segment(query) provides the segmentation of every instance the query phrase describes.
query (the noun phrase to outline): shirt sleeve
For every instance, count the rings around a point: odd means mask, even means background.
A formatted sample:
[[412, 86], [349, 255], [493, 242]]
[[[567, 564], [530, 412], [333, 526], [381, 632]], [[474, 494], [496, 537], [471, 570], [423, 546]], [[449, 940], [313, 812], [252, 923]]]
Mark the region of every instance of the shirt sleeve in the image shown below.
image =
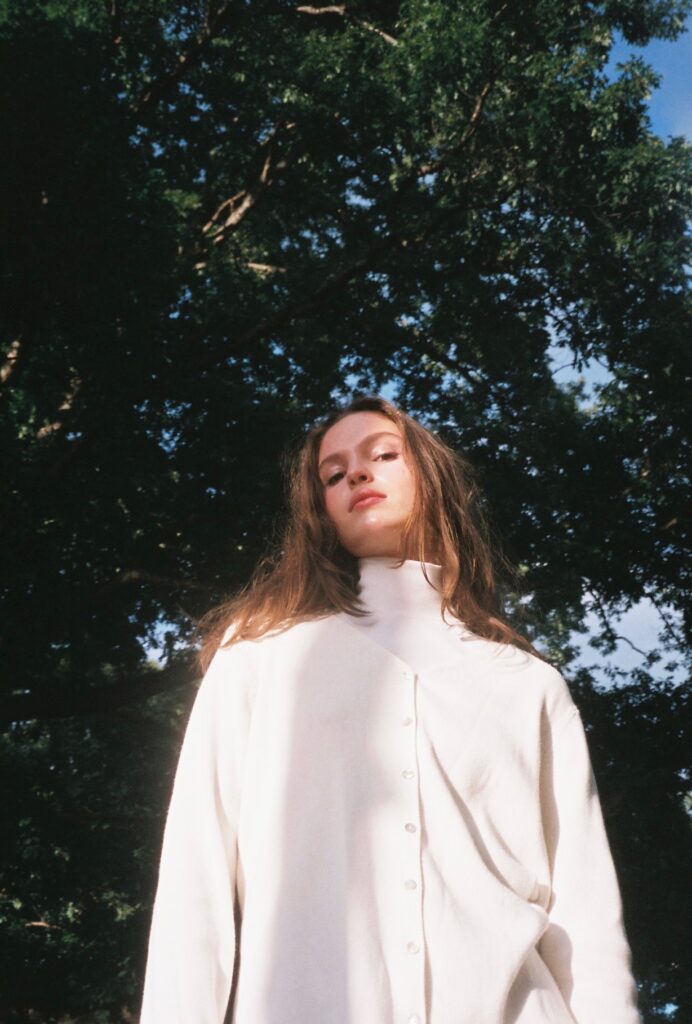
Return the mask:
[[223, 1024], [231, 988], [236, 951], [235, 899], [237, 854], [236, 841], [244, 756], [249, 722], [249, 703], [246, 679], [238, 667], [237, 647], [217, 650], [195, 696], [179, 756], [163, 837], [156, 892], [151, 921], [140, 1024]]
[[546, 842], [550, 864], [552, 896], [549, 911], [550, 924], [538, 944], [539, 952], [552, 974], [577, 1024], [641, 1024], [634, 981], [631, 971], [631, 955], [624, 929], [620, 891], [605, 829], [602, 812], [582, 721], [576, 706], [571, 702], [557, 727], [552, 730], [551, 751], [547, 754], [542, 799]]

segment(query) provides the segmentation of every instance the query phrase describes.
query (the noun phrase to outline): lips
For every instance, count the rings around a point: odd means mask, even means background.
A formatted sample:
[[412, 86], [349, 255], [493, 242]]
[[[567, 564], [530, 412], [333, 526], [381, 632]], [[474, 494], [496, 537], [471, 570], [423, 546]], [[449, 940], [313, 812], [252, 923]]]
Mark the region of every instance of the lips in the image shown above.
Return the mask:
[[387, 496], [374, 490], [367, 489], [355, 494], [352, 500], [349, 511], [353, 511], [357, 507], [365, 507], [368, 505], [377, 503], [377, 501], [385, 498]]

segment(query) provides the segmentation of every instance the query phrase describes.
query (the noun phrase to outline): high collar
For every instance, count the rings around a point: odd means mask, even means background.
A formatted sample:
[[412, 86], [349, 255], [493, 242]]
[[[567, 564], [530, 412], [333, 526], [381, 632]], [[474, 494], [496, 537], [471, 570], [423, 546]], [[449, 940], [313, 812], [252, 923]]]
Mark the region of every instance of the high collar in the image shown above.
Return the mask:
[[[360, 598], [365, 607], [379, 619], [390, 619], [415, 613], [416, 617], [427, 615], [441, 617], [442, 566], [435, 563], [406, 560], [399, 566], [396, 559], [388, 556], [368, 556], [359, 559], [360, 587]], [[424, 577], [423, 566], [429, 581]]]

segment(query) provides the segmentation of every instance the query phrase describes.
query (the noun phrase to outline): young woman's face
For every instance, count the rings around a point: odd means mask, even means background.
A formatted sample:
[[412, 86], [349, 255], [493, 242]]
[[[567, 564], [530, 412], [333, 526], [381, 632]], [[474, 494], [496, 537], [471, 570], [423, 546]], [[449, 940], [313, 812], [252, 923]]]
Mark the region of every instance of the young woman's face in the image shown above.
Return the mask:
[[415, 494], [415, 480], [403, 453], [403, 439], [397, 425], [386, 416], [375, 412], [350, 413], [327, 430], [321, 442], [318, 458], [319, 476], [326, 512], [335, 527], [341, 544], [355, 557], [378, 556], [400, 557], [402, 528], [413, 507]]

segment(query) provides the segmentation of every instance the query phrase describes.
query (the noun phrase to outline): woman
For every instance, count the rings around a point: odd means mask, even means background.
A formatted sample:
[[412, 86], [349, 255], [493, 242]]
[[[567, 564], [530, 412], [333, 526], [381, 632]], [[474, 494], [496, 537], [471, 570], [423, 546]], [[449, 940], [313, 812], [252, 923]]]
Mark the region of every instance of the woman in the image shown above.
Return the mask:
[[639, 1021], [618, 889], [580, 717], [564, 681], [499, 615], [490, 548], [464, 462], [433, 434], [382, 398], [364, 397], [337, 411], [310, 431], [292, 468], [290, 521], [276, 561], [263, 563], [250, 587], [206, 619], [205, 673], [188, 722], [167, 817], [150, 937], [140, 1024], [222, 1024], [226, 1011], [235, 1024], [634, 1024]]

